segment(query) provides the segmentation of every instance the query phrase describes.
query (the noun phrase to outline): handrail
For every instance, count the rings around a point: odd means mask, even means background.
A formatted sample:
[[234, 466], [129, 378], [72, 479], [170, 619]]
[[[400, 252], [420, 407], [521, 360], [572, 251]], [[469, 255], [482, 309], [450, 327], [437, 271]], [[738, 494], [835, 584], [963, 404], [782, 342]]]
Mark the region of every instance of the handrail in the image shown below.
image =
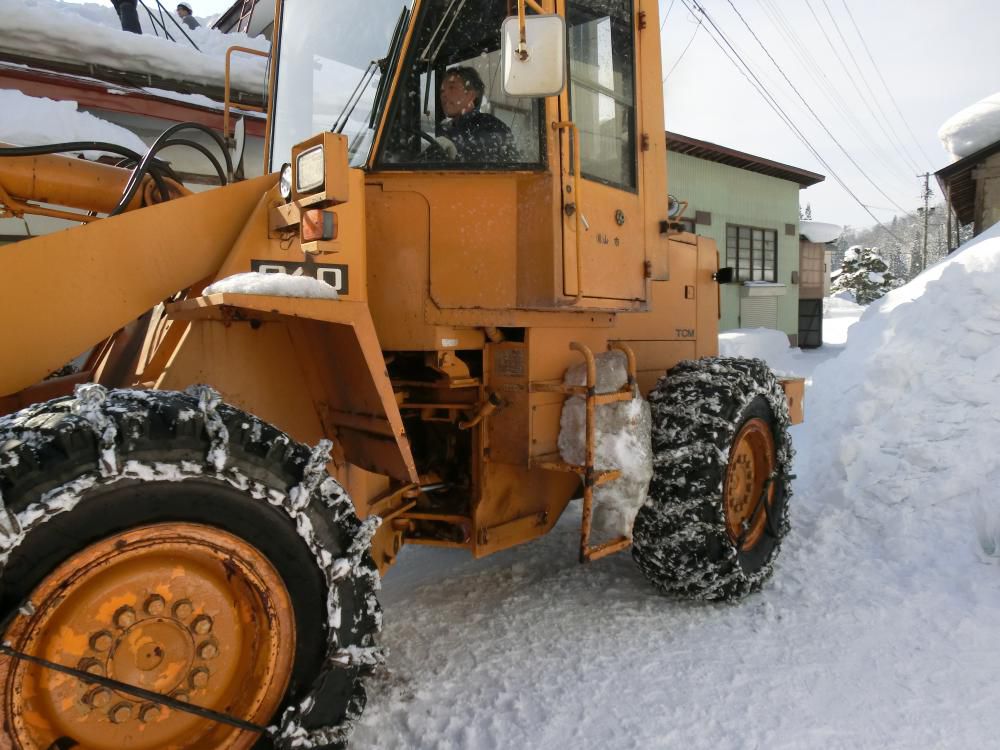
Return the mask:
[[570, 149], [573, 174], [573, 182], [576, 243], [576, 264], [577, 278], [576, 305], [582, 301], [583, 291], [583, 264], [581, 238], [582, 234], [581, 227], [581, 220], [586, 227], [586, 221], [583, 215], [580, 193], [580, 148], [578, 127], [571, 121], [557, 121], [552, 124], [553, 130], [566, 129], [571, 130], [572, 140]]
[[160, 12], [158, 20], [143, 0], [137, 0], [146, 11], [153, 25], [154, 35], [159, 36], [156, 32], [156, 24], [158, 24], [163, 31], [165, 37], [171, 41], [176, 41], [168, 32], [163, 18], [165, 14], [183, 35], [196, 51], [200, 51], [200, 49], [187, 33], [181, 24], [170, 13], [162, 4], [160, 0], [155, 0], [157, 6]]
[[[228, 145], [230, 141], [229, 125], [230, 117], [230, 110], [232, 106], [230, 99], [231, 89], [231, 81], [230, 77], [231, 67], [231, 57], [234, 52], [240, 52], [269, 59], [271, 53], [236, 45], [227, 48], [225, 59], [223, 126], [223, 137]], [[239, 109], [256, 112], [264, 112], [265, 108], [252, 105], [245, 105], [241, 104]]]

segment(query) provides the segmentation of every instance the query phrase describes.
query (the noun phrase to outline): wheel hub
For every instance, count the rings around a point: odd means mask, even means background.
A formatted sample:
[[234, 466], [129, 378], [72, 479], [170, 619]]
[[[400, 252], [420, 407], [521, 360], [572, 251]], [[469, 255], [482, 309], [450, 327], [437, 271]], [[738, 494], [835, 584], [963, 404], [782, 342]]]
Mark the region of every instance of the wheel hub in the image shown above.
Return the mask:
[[[726, 527], [730, 539], [741, 551], [753, 548], [760, 540], [766, 527], [767, 518], [766, 514], [774, 498], [774, 487], [766, 484], [776, 465], [774, 438], [767, 422], [759, 418], [754, 418], [747, 421], [740, 430], [733, 442], [726, 474], [723, 496]], [[767, 485], [767, 495], [764, 508], [756, 509], [765, 489]]]
[[[25, 653], [257, 723], [266, 724], [280, 703], [290, 678], [295, 647], [294, 616], [284, 582], [261, 553], [235, 536], [210, 527], [180, 523], [150, 526], [125, 532], [86, 548], [51, 573], [32, 594], [33, 615], [17, 617], [3, 638]], [[18, 748], [41, 750], [66, 737], [93, 750], [139, 750], [168, 746], [195, 746], [233, 749], [250, 747], [257, 739], [256, 735], [24, 662], [18, 662], [7, 671], [3, 692], [6, 718]]]

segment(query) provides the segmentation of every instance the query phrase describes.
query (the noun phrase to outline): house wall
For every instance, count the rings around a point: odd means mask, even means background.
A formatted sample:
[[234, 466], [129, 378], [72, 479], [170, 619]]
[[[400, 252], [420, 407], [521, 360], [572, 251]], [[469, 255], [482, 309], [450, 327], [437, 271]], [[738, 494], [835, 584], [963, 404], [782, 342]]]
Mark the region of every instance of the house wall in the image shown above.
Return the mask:
[[[776, 230], [778, 243], [777, 282], [784, 285], [783, 293], [777, 296], [777, 326], [794, 340], [798, 332], [799, 289], [792, 281], [792, 273], [799, 271], [799, 185], [795, 182], [772, 177], [678, 153], [668, 151], [668, 185], [670, 194], [689, 204], [685, 217], [694, 218], [697, 211], [711, 212], [711, 225], [696, 224], [696, 233], [714, 239], [720, 252], [721, 265], [726, 265], [726, 223]], [[750, 291], [741, 282], [724, 285], [720, 291], [722, 312], [720, 331], [741, 327], [740, 304]], [[792, 234], [786, 234], [786, 224], [795, 227]]]
[[973, 172], [973, 177], [976, 182], [975, 222], [974, 231], [977, 235], [993, 225], [1000, 221], [1000, 154], [994, 154], [979, 164]]

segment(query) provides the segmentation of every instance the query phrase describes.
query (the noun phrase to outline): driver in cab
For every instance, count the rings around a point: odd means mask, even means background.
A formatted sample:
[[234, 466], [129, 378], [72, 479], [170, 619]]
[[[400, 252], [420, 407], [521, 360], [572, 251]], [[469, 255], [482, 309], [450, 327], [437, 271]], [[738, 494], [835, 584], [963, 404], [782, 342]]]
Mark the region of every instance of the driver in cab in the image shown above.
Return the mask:
[[446, 117], [439, 126], [437, 141], [450, 159], [471, 162], [515, 162], [520, 159], [510, 128], [500, 120], [492, 115], [480, 111], [485, 89], [482, 79], [474, 67], [460, 66], [447, 70], [440, 88], [440, 101], [442, 110]]

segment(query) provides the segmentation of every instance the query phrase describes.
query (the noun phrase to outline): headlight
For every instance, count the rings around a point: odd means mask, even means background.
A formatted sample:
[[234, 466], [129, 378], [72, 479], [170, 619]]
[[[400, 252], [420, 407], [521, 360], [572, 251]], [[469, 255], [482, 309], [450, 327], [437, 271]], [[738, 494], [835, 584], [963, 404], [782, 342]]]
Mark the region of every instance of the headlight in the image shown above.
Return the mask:
[[281, 169], [279, 183], [279, 191], [282, 198], [287, 202], [291, 199], [292, 181], [292, 175], [291, 164], [285, 163]]
[[296, 192], [303, 193], [317, 190], [323, 187], [325, 172], [325, 163], [323, 145], [318, 145], [299, 154], [296, 160]]

